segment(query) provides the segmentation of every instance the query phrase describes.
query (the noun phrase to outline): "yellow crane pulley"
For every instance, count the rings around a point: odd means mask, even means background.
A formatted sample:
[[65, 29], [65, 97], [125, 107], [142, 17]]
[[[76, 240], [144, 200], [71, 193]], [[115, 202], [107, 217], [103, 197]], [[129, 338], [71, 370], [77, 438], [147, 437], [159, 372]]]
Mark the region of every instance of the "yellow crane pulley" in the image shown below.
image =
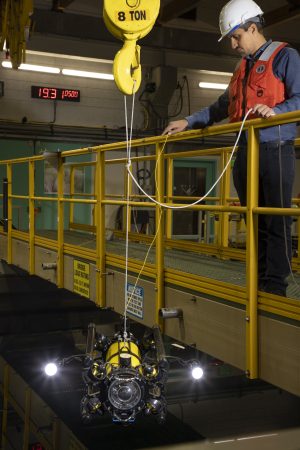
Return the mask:
[[31, 22], [30, 18], [33, 12], [33, 0], [2, 0], [0, 3], [0, 50], [4, 48], [4, 43], [6, 43], [6, 47], [9, 51], [13, 69], [17, 69], [21, 63], [25, 61], [26, 40], [27, 42], [29, 35]]
[[160, 0], [104, 0], [103, 18], [108, 29], [115, 37], [124, 41], [123, 48], [117, 52], [114, 60], [113, 71], [116, 84], [120, 91], [126, 95], [130, 95], [136, 92], [139, 88], [141, 81], [140, 46], [137, 44], [137, 40], [142, 38], [150, 32], [154, 25], [159, 13], [160, 5]]

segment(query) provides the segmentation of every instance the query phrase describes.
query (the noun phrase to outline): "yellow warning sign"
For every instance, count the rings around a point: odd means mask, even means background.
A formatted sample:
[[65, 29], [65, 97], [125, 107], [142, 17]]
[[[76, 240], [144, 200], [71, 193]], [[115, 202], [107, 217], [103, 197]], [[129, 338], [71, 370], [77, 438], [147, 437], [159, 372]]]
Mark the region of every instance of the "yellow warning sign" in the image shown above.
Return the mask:
[[73, 287], [74, 292], [75, 292], [85, 297], [89, 298], [90, 292], [89, 268], [89, 263], [87, 263], [81, 262], [83, 261], [74, 260], [73, 265], [73, 276], [74, 280]]

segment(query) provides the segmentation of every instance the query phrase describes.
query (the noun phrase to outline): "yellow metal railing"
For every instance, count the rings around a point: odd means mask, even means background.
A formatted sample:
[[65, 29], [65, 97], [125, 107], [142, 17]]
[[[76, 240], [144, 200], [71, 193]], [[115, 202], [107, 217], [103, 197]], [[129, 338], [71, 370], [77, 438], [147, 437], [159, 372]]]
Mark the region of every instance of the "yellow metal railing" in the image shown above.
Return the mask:
[[[262, 208], [258, 206], [258, 132], [260, 128], [292, 122], [300, 121], [300, 111], [276, 116], [267, 120], [257, 119], [246, 122], [245, 127], [248, 132], [248, 187], [247, 207], [231, 206], [230, 187], [230, 171], [221, 179], [219, 195], [207, 198], [213, 204], [199, 204], [187, 207], [191, 211], [205, 211], [219, 215], [217, 238], [213, 244], [185, 243], [172, 240], [172, 210], [163, 211], [162, 207], [152, 202], [144, 196], [133, 192], [132, 182], [128, 183], [129, 189], [129, 208], [149, 208], [155, 212], [156, 234], [155, 252], [156, 252], [155, 264], [146, 263], [143, 275], [155, 280], [156, 295], [155, 322], [160, 322], [159, 311], [164, 305], [165, 284], [169, 283], [204, 293], [212, 294], [245, 305], [247, 338], [246, 347], [248, 373], [250, 378], [256, 378], [258, 374], [258, 310], [267, 311], [300, 321], [300, 308], [297, 301], [290, 299], [283, 299], [267, 294], [262, 297], [258, 296], [257, 287], [257, 230], [258, 214], [283, 214], [300, 217], [300, 209]], [[39, 245], [57, 251], [57, 285], [64, 288], [64, 255], [70, 255], [94, 262], [96, 266], [96, 302], [100, 307], [105, 307], [106, 279], [106, 264], [124, 268], [124, 257], [108, 254], [106, 250], [105, 231], [105, 210], [108, 204], [119, 207], [126, 206], [126, 194], [110, 194], [105, 191], [106, 179], [110, 165], [125, 165], [126, 158], [105, 158], [114, 151], [126, 151], [127, 144], [122, 142], [75, 150], [64, 151], [58, 154], [58, 191], [56, 195], [48, 196], [35, 195], [35, 164], [39, 161], [43, 160], [43, 156], [7, 160], [0, 163], [6, 167], [6, 176], [8, 180], [8, 208], [7, 263], [13, 263], [12, 250], [12, 242], [14, 238], [29, 242], [29, 272], [35, 273], [35, 246]], [[164, 262], [164, 253], [166, 246], [194, 251], [202, 251], [222, 257], [234, 257], [238, 259], [245, 259], [247, 276], [246, 289], [178, 271], [165, 267]], [[169, 206], [181, 206], [183, 197], [173, 195], [173, 182], [174, 160], [178, 158], [210, 156], [220, 157], [220, 171], [226, 166], [232, 148], [220, 148], [161, 154], [167, 137], [157, 136], [132, 141], [132, 148], [146, 147], [155, 148], [151, 155], [132, 157], [133, 166], [136, 162], [156, 162], [156, 191], [153, 197], [160, 203], [164, 202]], [[90, 205], [94, 208], [93, 223], [85, 230], [95, 232], [96, 240], [96, 249], [83, 248], [65, 241], [64, 205], [70, 204], [69, 223], [74, 226], [74, 207], [75, 203]], [[56, 239], [35, 235], [35, 215], [34, 206], [36, 201], [43, 202], [57, 202], [57, 234]], [[229, 213], [247, 214], [247, 235], [246, 256], [240, 249], [230, 249], [228, 245]], [[210, 127], [206, 129], [189, 131], [168, 137], [168, 144], [200, 138], [238, 132], [240, 123]], [[76, 194], [74, 187], [74, 170], [85, 165], [94, 167], [95, 181], [93, 191], [87, 194]], [[14, 195], [12, 188], [12, 177], [14, 164], [28, 163], [29, 179], [28, 195]], [[12, 209], [14, 199], [28, 200], [29, 231], [14, 230], [12, 226]], [[71, 165], [71, 188], [69, 196], [63, 193], [65, 163]], [[85, 163], [69, 163], [69, 158], [93, 154], [93, 161]], [[130, 272], [139, 273], [141, 263], [129, 258], [128, 265]], [[149, 242], [150, 236], [138, 236], [139, 241]], [[138, 234], [130, 232], [130, 238], [135, 239]], [[296, 260], [294, 267], [300, 267], [300, 262]], [[193, 197], [184, 197], [184, 200], [193, 200]], [[295, 144], [300, 145], [299, 139]]]

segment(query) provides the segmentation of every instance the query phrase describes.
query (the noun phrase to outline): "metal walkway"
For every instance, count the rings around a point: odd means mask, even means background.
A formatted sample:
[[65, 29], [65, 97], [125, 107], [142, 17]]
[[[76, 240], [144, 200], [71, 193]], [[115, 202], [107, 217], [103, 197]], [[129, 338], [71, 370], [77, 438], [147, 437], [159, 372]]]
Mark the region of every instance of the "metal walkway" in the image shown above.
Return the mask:
[[[259, 378], [300, 396], [300, 298], [298, 286], [291, 279], [287, 298], [257, 291], [256, 220], [259, 214], [300, 217], [300, 199], [293, 199], [296, 208], [261, 208], [258, 204], [258, 130], [264, 127], [300, 121], [300, 111], [272, 117], [267, 122], [261, 119], [249, 120], [245, 125], [249, 135], [248, 193], [247, 208], [234, 205], [236, 198], [231, 196], [229, 156], [233, 148], [204, 148], [199, 146], [200, 140], [210, 136], [220, 136], [238, 132], [240, 123], [227, 124], [200, 130], [195, 130], [168, 137], [159, 136], [131, 141], [135, 154], [131, 161], [134, 172], [141, 163], [146, 168], [151, 164], [156, 177], [153, 189], [156, 200], [168, 206], [185, 206], [181, 201], [195, 201], [193, 197], [177, 197], [173, 190], [174, 163], [176, 159], [215, 158], [219, 172], [228, 167], [220, 185], [213, 196], [206, 198], [206, 203], [189, 206], [189, 210], [214, 217], [213, 237], [204, 242], [191, 242], [173, 239], [173, 213], [146, 198], [127, 184], [126, 157], [119, 157], [126, 149], [126, 142], [59, 152], [52, 155], [42, 155], [12, 160], [0, 161], [0, 170], [5, 180], [6, 192], [1, 195], [5, 212], [4, 226], [0, 234], [0, 256], [4, 260], [70, 291], [80, 292], [102, 308], [111, 308], [123, 315], [125, 298], [131, 290], [134, 295], [128, 312], [133, 319], [147, 327], [158, 323], [165, 334], [184, 343], [193, 344], [200, 350], [244, 371], [250, 379]], [[136, 286], [136, 279], [153, 236], [131, 232], [128, 263], [129, 277], [126, 287], [124, 272], [125, 267], [124, 246], [122, 239], [106, 240], [106, 208], [125, 208], [127, 193], [129, 197], [129, 208], [151, 209], [156, 240]], [[247, 215], [246, 251], [229, 246], [230, 215]], [[56, 169], [57, 192], [45, 192], [42, 176], [46, 162]], [[79, 192], [75, 190], [75, 173], [79, 170], [87, 174], [87, 189]], [[109, 182], [114, 173], [121, 179], [122, 192], [109, 192]], [[180, 318], [164, 320], [161, 313], [164, 308], [181, 309]], [[21, 207], [24, 212], [22, 226], [16, 227], [12, 221]], [[293, 259], [293, 271], [300, 272], [300, 241], [298, 238], [298, 256]], [[65, 194], [64, 175], [67, 169], [70, 173], [70, 190]], [[124, 228], [113, 233], [116, 239], [124, 236]], [[297, 231], [299, 236], [300, 223], [298, 219]], [[298, 283], [299, 274], [293, 276]], [[189, 141], [188, 151], [184, 144]], [[113, 170], [119, 166], [119, 173]]]
[[[220, 259], [213, 256], [198, 254], [182, 250], [170, 249], [166, 249], [164, 255], [164, 267], [174, 269], [184, 273], [196, 275], [243, 287], [246, 287], [246, 268], [245, 263], [238, 260], [230, 259]], [[91, 234], [70, 230], [64, 231], [64, 241], [69, 244], [74, 245], [92, 250], [96, 250], [96, 237]], [[131, 242], [129, 246], [129, 258], [143, 263], [147, 253], [149, 246], [142, 242]], [[125, 258], [125, 243], [124, 239], [114, 238], [106, 242], [106, 249], [108, 254], [117, 255]], [[296, 273], [288, 277], [288, 282], [287, 297], [300, 300], [300, 274]], [[56, 239], [56, 232], [51, 230], [39, 230], [36, 235], [41, 236], [54, 240]], [[150, 250], [147, 260], [148, 264], [155, 265], [155, 248]]]

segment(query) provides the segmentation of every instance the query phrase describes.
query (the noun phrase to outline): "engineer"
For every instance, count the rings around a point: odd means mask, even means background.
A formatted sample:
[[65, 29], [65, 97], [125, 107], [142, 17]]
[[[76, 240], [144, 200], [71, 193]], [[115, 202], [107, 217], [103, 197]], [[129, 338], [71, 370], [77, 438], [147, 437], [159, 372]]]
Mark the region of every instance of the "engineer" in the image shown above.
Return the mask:
[[[162, 134], [172, 134], [194, 128], [203, 128], [228, 117], [230, 122], [241, 121], [249, 109], [253, 109], [248, 118], [260, 117], [267, 119], [276, 114], [300, 110], [300, 56], [296, 50], [289, 47], [287, 43], [266, 40], [263, 31], [264, 20], [261, 8], [252, 0], [231, 0], [221, 10], [219, 20], [221, 35], [219, 41], [226, 37], [230, 40], [232, 48], [242, 57], [231, 79], [229, 86], [214, 104], [181, 120], [170, 122]], [[296, 136], [296, 123], [260, 129], [259, 180], [259, 206], [280, 207], [291, 207], [292, 190], [295, 171], [295, 163], [294, 140]], [[258, 289], [286, 297], [287, 277], [291, 270], [291, 217], [285, 216], [259, 215], [258, 232]], [[242, 206], [246, 206], [247, 166], [247, 135], [245, 131], [241, 137], [233, 171], [233, 180]]]

